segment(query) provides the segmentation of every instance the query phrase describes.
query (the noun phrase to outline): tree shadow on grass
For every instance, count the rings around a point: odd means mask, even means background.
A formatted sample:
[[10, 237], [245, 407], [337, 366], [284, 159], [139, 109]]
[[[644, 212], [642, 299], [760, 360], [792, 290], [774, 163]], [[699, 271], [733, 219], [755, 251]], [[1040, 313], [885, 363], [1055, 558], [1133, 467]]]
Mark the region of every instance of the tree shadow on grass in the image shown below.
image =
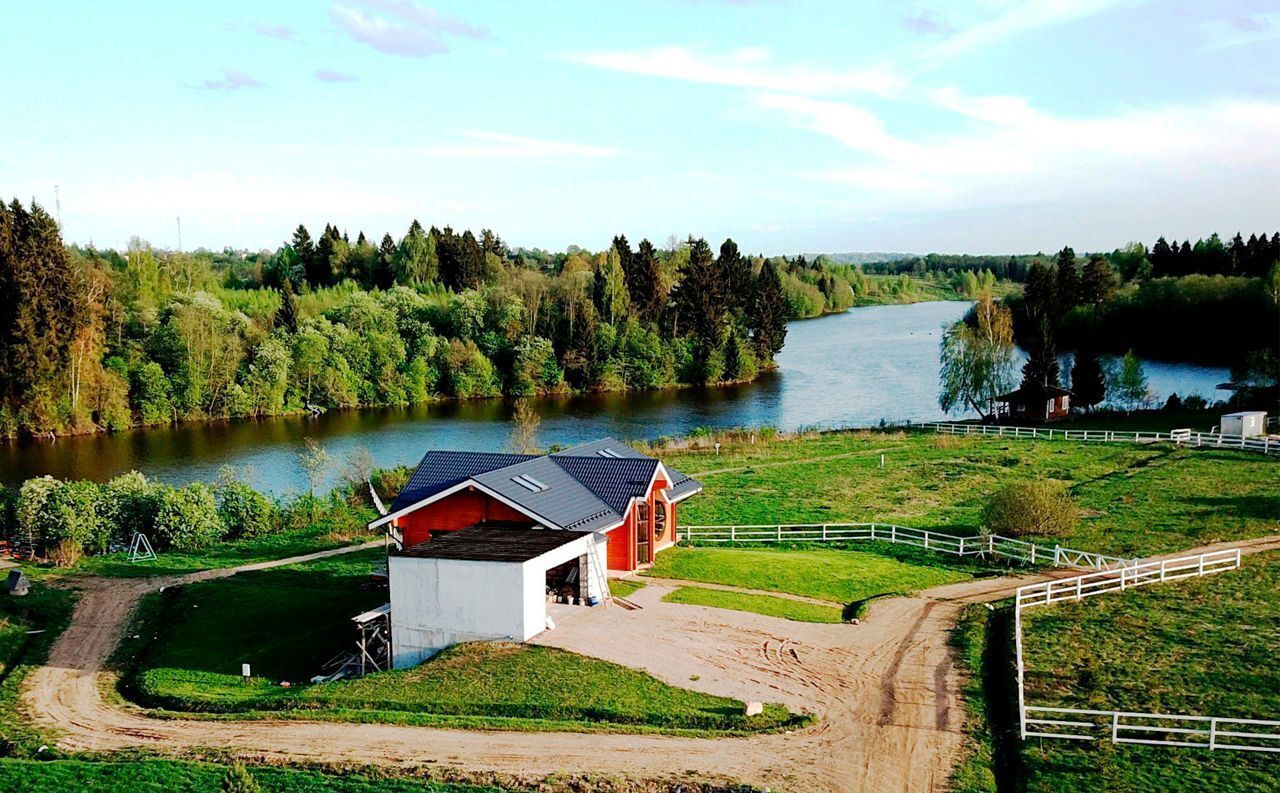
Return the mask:
[[1265, 521], [1280, 521], [1280, 496], [1273, 495], [1207, 496], [1190, 496], [1179, 499], [1182, 503], [1190, 505], [1202, 512], [1220, 514], [1224, 513], [1233, 516]]

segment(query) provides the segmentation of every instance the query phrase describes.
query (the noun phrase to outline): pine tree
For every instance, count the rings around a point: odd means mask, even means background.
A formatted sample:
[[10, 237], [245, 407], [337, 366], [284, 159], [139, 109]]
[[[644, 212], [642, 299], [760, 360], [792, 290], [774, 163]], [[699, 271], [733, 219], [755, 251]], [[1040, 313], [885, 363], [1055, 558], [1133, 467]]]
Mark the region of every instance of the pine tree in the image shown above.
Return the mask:
[[633, 307], [643, 322], [652, 323], [659, 320], [665, 300], [663, 293], [661, 269], [656, 250], [649, 240], [643, 239], [639, 244], [637, 252], [633, 259], [632, 270], [628, 273], [627, 284]]
[[705, 239], [694, 239], [690, 238], [690, 256], [681, 280], [675, 291], [674, 300], [680, 323], [697, 342], [697, 355], [702, 362], [719, 346], [727, 313], [725, 280], [718, 271], [715, 260]]
[[742, 256], [736, 243], [731, 239], [727, 239], [722, 243], [719, 253], [718, 268], [726, 282], [728, 297], [734, 311], [746, 310], [750, 305], [752, 297], [754, 277], [750, 260]]
[[475, 289], [483, 286], [486, 274], [485, 253], [471, 231], [467, 229], [461, 237], [461, 251], [458, 289]]
[[389, 233], [384, 233], [377, 254], [373, 275], [374, 284], [380, 289], [389, 289], [395, 282], [395, 265], [398, 249], [394, 240]]
[[1150, 260], [1154, 276], [1159, 277], [1172, 275], [1175, 265], [1174, 261], [1175, 253], [1162, 235], [1151, 248]]
[[326, 223], [325, 230], [315, 247], [313, 255], [306, 270], [306, 277], [309, 284], [314, 288], [329, 286], [333, 283], [333, 261], [336, 244], [341, 241], [342, 237], [336, 227]]
[[1096, 306], [1106, 302], [1114, 295], [1116, 288], [1115, 280], [1108, 259], [1099, 255], [1092, 255], [1085, 267], [1082, 282], [1082, 296], [1084, 300]]
[[1024, 289], [1024, 304], [1027, 316], [1033, 322], [1037, 322], [1042, 318], [1056, 319], [1058, 315], [1058, 290], [1057, 281], [1053, 268], [1038, 259], [1032, 265]]
[[83, 277], [72, 262], [62, 241], [56, 221], [34, 202], [28, 211], [15, 199], [6, 212], [0, 208], [0, 399], [33, 411], [41, 425], [35, 429], [51, 429], [45, 421], [58, 421], [52, 412], [55, 391], [69, 368], [73, 340], [92, 320]]
[[1053, 387], [1059, 386], [1060, 367], [1057, 357], [1051, 323], [1047, 317], [1041, 317], [1037, 323], [1028, 353], [1028, 358], [1022, 369], [1024, 386], [1035, 384]]
[[1105, 374], [1100, 353], [1090, 350], [1078, 350], [1075, 356], [1071, 373], [1073, 403], [1078, 407], [1089, 409], [1103, 402], [1106, 397], [1106, 387]]
[[1059, 253], [1057, 259], [1057, 297], [1060, 310], [1065, 313], [1078, 305], [1080, 300], [1080, 278], [1073, 249], [1068, 246], [1063, 248]]
[[769, 361], [782, 349], [787, 331], [788, 309], [779, 273], [773, 261], [767, 259], [755, 281], [753, 305], [748, 319], [757, 356], [761, 363]]
[[728, 380], [737, 380], [742, 378], [744, 373], [744, 363], [738, 337], [735, 329], [731, 327], [725, 342], [724, 363], [724, 377]]
[[293, 333], [298, 330], [299, 308], [292, 281], [286, 278], [278, 290], [281, 298], [281, 305], [274, 318], [274, 326]]
[[300, 224], [294, 232], [291, 245], [298, 258], [298, 262], [304, 275], [312, 270], [316, 253], [315, 245], [305, 225]]

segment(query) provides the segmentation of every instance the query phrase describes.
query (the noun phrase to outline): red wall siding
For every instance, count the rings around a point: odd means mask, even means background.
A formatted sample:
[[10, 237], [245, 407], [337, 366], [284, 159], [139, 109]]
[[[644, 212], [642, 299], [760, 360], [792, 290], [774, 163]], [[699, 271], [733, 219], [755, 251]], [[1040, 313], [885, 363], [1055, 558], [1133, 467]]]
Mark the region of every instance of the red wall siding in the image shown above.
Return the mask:
[[405, 515], [395, 521], [395, 525], [402, 531], [406, 547], [427, 541], [432, 531], [448, 531], [460, 529], [485, 520], [531, 521], [528, 517], [482, 492], [468, 489], [460, 491]]
[[635, 522], [632, 515], [628, 514], [626, 520], [623, 525], [608, 532], [607, 559], [608, 570], [623, 571], [631, 571], [636, 569], [636, 545]]

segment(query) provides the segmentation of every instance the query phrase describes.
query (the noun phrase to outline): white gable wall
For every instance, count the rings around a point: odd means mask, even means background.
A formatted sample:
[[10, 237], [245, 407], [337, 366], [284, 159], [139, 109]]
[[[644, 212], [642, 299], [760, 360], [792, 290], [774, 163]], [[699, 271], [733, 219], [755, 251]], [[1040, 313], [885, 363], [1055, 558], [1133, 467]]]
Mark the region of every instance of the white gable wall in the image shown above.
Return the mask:
[[527, 562], [470, 561], [391, 555], [387, 561], [391, 604], [392, 664], [396, 669], [414, 666], [453, 644], [470, 641], [526, 641], [546, 629], [546, 570], [573, 559], [593, 554], [597, 562], [587, 564], [586, 593], [602, 602], [608, 584], [604, 576], [606, 539], [601, 534], [585, 533], [579, 538]]

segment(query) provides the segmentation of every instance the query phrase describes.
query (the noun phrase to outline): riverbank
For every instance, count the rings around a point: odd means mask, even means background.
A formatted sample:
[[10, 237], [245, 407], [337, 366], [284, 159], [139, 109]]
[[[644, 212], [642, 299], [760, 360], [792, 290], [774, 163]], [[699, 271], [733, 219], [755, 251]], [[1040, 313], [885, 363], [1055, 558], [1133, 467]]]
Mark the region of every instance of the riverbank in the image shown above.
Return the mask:
[[[937, 405], [938, 350], [942, 327], [961, 318], [969, 304], [955, 301], [861, 308], [818, 321], [790, 322], [787, 347], [777, 356], [778, 370], [764, 372], [752, 383], [664, 390], [560, 395], [531, 399], [540, 418], [540, 443], [569, 445], [606, 436], [639, 440], [685, 435], [708, 428], [769, 426], [791, 431], [809, 426], [838, 427], [970, 418], [965, 412], [945, 417]], [[338, 462], [363, 449], [381, 466], [414, 464], [428, 448], [501, 451], [510, 443], [512, 404], [501, 399], [432, 402], [403, 407], [329, 411], [325, 414], [203, 423], [65, 438], [52, 442], [19, 441], [0, 445], [0, 482], [14, 484], [40, 475], [100, 481], [136, 469], [161, 482], [215, 481], [222, 466], [233, 465], [263, 490], [282, 495], [305, 487], [306, 478], [297, 460], [307, 438], [320, 443]], [[1226, 370], [1145, 362], [1151, 389], [1160, 395], [1198, 393], [1213, 400], [1225, 397], [1213, 387], [1228, 378]], [[337, 465], [325, 482], [337, 483]]]

